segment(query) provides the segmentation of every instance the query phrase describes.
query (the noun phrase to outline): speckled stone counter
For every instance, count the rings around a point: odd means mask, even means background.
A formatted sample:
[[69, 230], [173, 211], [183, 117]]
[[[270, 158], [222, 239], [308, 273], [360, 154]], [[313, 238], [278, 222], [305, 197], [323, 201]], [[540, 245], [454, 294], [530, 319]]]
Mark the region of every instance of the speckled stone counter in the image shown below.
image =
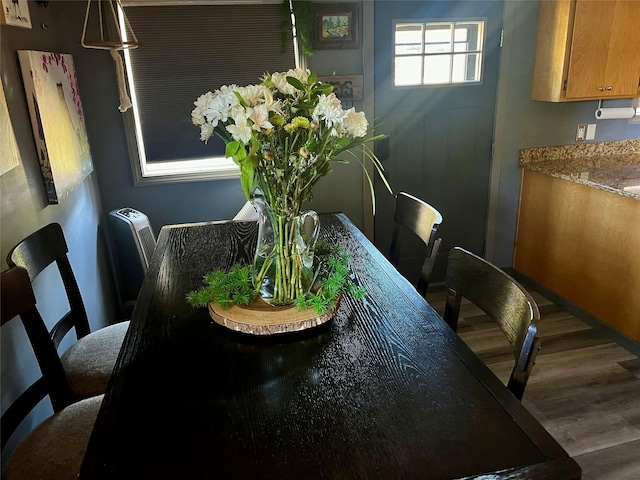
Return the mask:
[[640, 200], [640, 139], [608, 142], [525, 149], [521, 150], [519, 162], [521, 167], [590, 186], [617, 194]]

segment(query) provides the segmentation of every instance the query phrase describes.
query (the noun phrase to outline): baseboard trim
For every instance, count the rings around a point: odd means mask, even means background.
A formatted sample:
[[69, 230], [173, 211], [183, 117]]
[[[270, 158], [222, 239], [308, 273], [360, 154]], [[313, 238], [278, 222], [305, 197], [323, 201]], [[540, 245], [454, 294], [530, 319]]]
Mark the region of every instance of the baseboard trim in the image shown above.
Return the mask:
[[635, 355], [640, 357], [640, 344], [591, 314], [572, 303], [541, 284], [511, 267], [506, 267], [503, 270], [513, 277], [525, 287], [536, 291], [571, 314], [583, 321], [592, 328], [601, 332], [613, 341], [617, 343]]

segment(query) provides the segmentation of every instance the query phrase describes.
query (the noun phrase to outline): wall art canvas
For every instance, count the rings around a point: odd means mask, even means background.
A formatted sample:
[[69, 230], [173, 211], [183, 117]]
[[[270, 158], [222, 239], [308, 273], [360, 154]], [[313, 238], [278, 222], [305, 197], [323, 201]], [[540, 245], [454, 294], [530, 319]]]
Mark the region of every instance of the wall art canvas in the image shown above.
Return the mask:
[[20, 156], [14, 132], [12, 126], [2, 83], [0, 80], [0, 176], [18, 166]]
[[32, 28], [28, 2], [27, 0], [2, 0], [2, 22], [8, 25], [17, 26], [25, 28]]
[[72, 56], [67, 54], [35, 51], [18, 51], [19, 57], [37, 151], [48, 201], [51, 204], [56, 204], [71, 192], [93, 169], [92, 159], [86, 132], [83, 110]]

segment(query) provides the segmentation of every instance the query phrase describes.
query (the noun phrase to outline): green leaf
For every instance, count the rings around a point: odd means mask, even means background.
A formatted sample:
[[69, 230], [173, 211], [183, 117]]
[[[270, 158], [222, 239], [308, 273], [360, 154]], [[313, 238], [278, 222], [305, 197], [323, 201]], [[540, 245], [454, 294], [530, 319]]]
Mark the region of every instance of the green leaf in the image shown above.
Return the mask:
[[244, 108], [247, 108], [248, 106], [247, 104], [239, 93], [240, 92], [234, 91], [234, 95], [236, 96], [240, 103]]
[[351, 139], [347, 137], [342, 137], [344, 138], [338, 138], [333, 144], [335, 149], [343, 149], [347, 147], [351, 141]]
[[312, 84], [316, 83], [317, 79], [317, 74], [314, 72], [313, 72], [309, 75], [308, 79], [308, 83], [310, 84]]
[[260, 149], [261, 145], [261, 143], [258, 139], [254, 138], [251, 143], [251, 146], [250, 151], [246, 160], [251, 162], [254, 168], [256, 168], [257, 167], [259, 163], [259, 159], [257, 154]]
[[305, 92], [305, 88], [303, 84], [297, 78], [289, 76], [286, 77], [288, 83], [297, 89]]
[[225, 151], [225, 156], [228, 158], [234, 158], [237, 154], [238, 151], [242, 146], [241, 142], [235, 140], [226, 144]]
[[327, 95], [333, 92], [334, 88], [332, 85], [328, 84], [319, 84], [315, 86], [314, 86], [312, 90], [313, 93], [318, 94], [323, 94]]
[[241, 162], [247, 157], [247, 153], [245, 148], [243, 147], [237, 151], [237, 152], [234, 158], [235, 161], [236, 159], [236, 163]]
[[240, 164], [241, 176], [241, 184], [247, 200], [251, 199], [250, 198], [250, 193], [252, 189], [253, 185], [254, 175], [254, 167], [251, 161], [247, 161]]

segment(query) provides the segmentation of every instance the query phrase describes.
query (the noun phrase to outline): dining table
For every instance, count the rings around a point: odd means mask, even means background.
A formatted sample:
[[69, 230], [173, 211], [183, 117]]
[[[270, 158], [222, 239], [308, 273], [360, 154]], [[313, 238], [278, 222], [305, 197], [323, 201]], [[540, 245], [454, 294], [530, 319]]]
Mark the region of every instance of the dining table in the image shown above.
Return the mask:
[[188, 292], [199, 289], [207, 272], [253, 262], [257, 231], [257, 222], [229, 221], [167, 225], [161, 230], [132, 315], [131, 322], [110, 381], [81, 466], [79, 479], [325, 479], [458, 479], [581, 479], [581, 468], [472, 351], [374, 245], [343, 213], [321, 214], [320, 238], [347, 251], [351, 279], [366, 292], [361, 299], [345, 293], [332, 317], [324, 324], [301, 331], [262, 336], [237, 332], [214, 321], [207, 308], [193, 307], [185, 300]]

